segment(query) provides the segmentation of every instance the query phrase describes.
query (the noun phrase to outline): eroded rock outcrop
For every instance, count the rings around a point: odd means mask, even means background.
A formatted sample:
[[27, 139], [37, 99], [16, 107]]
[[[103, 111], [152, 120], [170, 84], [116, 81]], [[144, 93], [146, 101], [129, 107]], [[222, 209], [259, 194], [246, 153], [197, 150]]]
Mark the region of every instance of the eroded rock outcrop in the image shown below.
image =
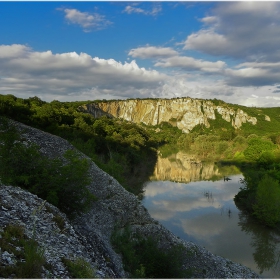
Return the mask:
[[118, 118], [137, 123], [143, 123], [147, 125], [157, 125], [163, 122], [168, 122], [176, 126], [181, 130], [186, 133], [190, 131], [197, 125], [201, 124], [210, 127], [209, 120], [215, 120], [218, 114], [227, 122], [229, 122], [236, 129], [240, 128], [243, 123], [250, 123], [254, 125], [257, 123], [257, 119], [248, 115], [247, 113], [240, 109], [234, 109], [226, 105], [224, 106], [216, 106], [212, 101], [199, 99], [188, 98], [160, 99], [143, 99], [123, 100], [100, 102], [92, 104], [88, 104], [80, 107], [80, 110], [93, 114], [95, 116], [99, 116], [103, 114], [109, 115]]

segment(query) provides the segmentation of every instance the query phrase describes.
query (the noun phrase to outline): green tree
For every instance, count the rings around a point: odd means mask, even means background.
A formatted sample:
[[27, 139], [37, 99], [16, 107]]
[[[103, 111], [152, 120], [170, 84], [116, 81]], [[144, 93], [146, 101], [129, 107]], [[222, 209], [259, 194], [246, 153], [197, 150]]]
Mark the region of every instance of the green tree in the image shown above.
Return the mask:
[[71, 217], [84, 211], [86, 211], [91, 203], [95, 198], [86, 187], [90, 182], [88, 170], [89, 170], [89, 163], [86, 159], [82, 159], [73, 151], [67, 151], [64, 155], [64, 160], [57, 158], [52, 159], [42, 155], [39, 151], [39, 148], [35, 145], [26, 141], [19, 134], [14, 126], [5, 119], [1, 118], [0, 121], [0, 177], [3, 183], [21, 187], [28, 190], [58, 207]]
[[270, 226], [275, 226], [280, 220], [280, 186], [278, 181], [274, 179], [267, 175], [265, 175], [261, 180], [258, 185], [256, 193], [256, 202], [253, 206], [254, 214], [257, 218], [267, 225]]
[[245, 158], [252, 161], [257, 161], [260, 157], [263, 152], [267, 152], [272, 151], [276, 149], [276, 145], [272, 143], [272, 142], [268, 140], [264, 140], [260, 138], [254, 137], [255, 138], [251, 138], [248, 142], [248, 146], [244, 151]]

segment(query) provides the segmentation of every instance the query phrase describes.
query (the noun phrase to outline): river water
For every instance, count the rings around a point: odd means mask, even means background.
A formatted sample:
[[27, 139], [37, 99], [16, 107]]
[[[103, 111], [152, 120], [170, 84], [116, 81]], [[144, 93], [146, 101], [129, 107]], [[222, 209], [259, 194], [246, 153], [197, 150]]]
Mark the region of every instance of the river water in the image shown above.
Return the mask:
[[[235, 166], [218, 167], [215, 163], [195, 163], [189, 160], [188, 155], [181, 152], [168, 158], [159, 158], [153, 175], [144, 187], [145, 193], [143, 200], [143, 204], [148, 210], [152, 217], [156, 219], [177, 236], [187, 241], [191, 241], [206, 248], [211, 252], [247, 266], [265, 278], [280, 278], [280, 234], [259, 224], [247, 215], [236, 208], [233, 199], [241, 187], [240, 178], [244, 178], [241, 173]], [[224, 176], [231, 179], [225, 181]]]

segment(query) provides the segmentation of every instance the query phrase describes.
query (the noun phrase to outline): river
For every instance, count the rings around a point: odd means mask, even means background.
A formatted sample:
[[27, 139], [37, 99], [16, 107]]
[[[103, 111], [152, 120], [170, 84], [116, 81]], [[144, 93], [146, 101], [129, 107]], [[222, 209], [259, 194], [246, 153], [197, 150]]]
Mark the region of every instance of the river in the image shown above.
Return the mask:
[[[233, 199], [241, 186], [240, 180], [243, 176], [236, 166], [219, 167], [214, 163], [202, 163], [190, 161], [188, 155], [181, 152], [164, 159], [159, 157], [153, 175], [144, 187], [143, 205], [147, 208], [152, 217], [156, 219], [177, 236], [187, 241], [191, 241], [206, 248], [213, 253], [224, 257], [248, 267], [265, 278], [280, 278], [280, 234], [261, 225], [237, 208], [234, 203]], [[231, 179], [226, 181], [224, 176]]]

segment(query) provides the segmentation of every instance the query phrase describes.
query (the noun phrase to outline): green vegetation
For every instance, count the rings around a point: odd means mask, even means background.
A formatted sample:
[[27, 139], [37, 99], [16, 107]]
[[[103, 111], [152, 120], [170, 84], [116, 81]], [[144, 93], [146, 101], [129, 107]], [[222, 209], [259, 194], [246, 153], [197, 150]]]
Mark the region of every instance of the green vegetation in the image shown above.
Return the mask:
[[[6, 226], [1, 234], [0, 241], [0, 247], [2, 252], [7, 251], [11, 255], [13, 255], [13, 265], [4, 266], [0, 266], [0, 275], [5, 278], [9, 278], [13, 275], [13, 278], [42, 278], [43, 267], [51, 270], [51, 266], [46, 261], [44, 254], [44, 249], [39, 247], [37, 242], [33, 239], [28, 239], [24, 233], [24, 229], [22, 226], [15, 224], [10, 224]], [[73, 261], [65, 258], [62, 261], [66, 266], [70, 274], [71, 278], [88, 279], [95, 278], [95, 272], [88, 262], [81, 258], [78, 258]]]
[[[14, 256], [14, 264], [7, 266], [0, 266], [0, 273], [1, 277], [8, 278], [12, 275], [14, 275], [13, 279], [14, 278], [41, 278], [41, 274], [43, 271], [43, 266], [46, 265], [46, 261], [43, 255], [43, 249], [38, 247], [37, 242], [33, 239], [28, 239], [24, 234], [24, 229], [22, 226], [14, 224], [10, 224], [5, 227], [3, 232], [1, 233], [0, 242], [0, 247], [2, 252], [6, 251]], [[20, 260], [26, 260], [23, 262]]]
[[271, 140], [264, 140], [260, 138], [256, 137], [248, 140], [248, 146], [244, 151], [244, 155], [248, 160], [253, 161], [259, 160], [262, 155], [263, 159], [263, 160], [271, 158], [273, 158], [273, 153], [272, 153], [276, 148], [274, 144], [273, 144]]
[[126, 188], [137, 195], [141, 190], [143, 184], [151, 174], [156, 160], [156, 144], [150, 137], [149, 133], [143, 128], [132, 123], [120, 120], [103, 117], [96, 119], [91, 115], [78, 110], [78, 107], [88, 102], [60, 102], [56, 100], [49, 103], [43, 101], [36, 97], [26, 99], [18, 98], [12, 95], [0, 95], [0, 115], [4, 116], [42, 130], [59, 136], [67, 140], [79, 150], [91, 158], [102, 169], [114, 177]]
[[241, 210], [245, 210], [252, 214], [254, 217], [262, 223], [270, 227], [279, 227], [280, 223], [280, 175], [279, 169], [280, 165], [280, 160], [278, 156], [272, 161], [263, 162], [261, 161], [253, 163], [241, 164], [240, 167], [244, 175], [243, 186], [240, 191], [235, 197], [235, 203]]
[[[92, 115], [81, 112], [77, 107], [92, 102], [60, 102], [55, 100], [49, 103], [43, 101], [36, 97], [25, 99], [17, 98], [12, 95], [0, 95], [0, 115], [13, 119], [62, 137], [70, 141], [73, 145], [91, 158], [101, 168], [113, 176], [127, 189], [136, 194], [140, 194], [143, 183], [152, 174], [156, 159], [156, 151], [159, 151], [164, 158], [181, 150], [185, 151], [196, 156], [205, 161], [216, 161], [237, 164], [241, 169], [245, 177], [244, 186], [236, 198], [237, 203], [248, 210], [263, 222], [265, 216], [262, 202], [262, 196], [266, 201], [263, 189], [269, 189], [263, 186], [262, 180], [267, 181], [266, 175], [279, 183], [280, 179], [278, 172], [280, 160], [280, 117], [279, 108], [263, 108], [247, 107], [234, 104], [228, 104], [218, 99], [210, 100], [213, 104], [245, 112], [250, 116], [257, 118], [257, 124], [246, 123], [242, 125], [241, 129], [234, 129], [230, 122], [225, 121], [219, 113], [215, 112], [216, 120], [209, 119], [210, 128], [199, 124], [188, 134], [183, 133], [175, 126], [176, 118], [169, 123], [162, 123], [156, 126], [137, 125], [126, 121], [105, 117], [95, 119]], [[34, 184], [37, 171], [31, 175], [32, 165], [28, 161], [24, 166], [12, 169], [4, 167], [2, 173], [8, 174], [4, 180], [15, 183], [28, 189], [32, 185], [36, 192], [55, 205], [60, 205], [59, 193], [56, 187], [59, 180], [56, 175], [52, 175], [50, 181], [51, 188], [46, 193], [45, 186], [40, 187]], [[57, 159], [43, 166], [38, 157], [37, 148], [31, 145], [25, 146], [26, 150], [22, 149], [24, 143], [16, 139], [8, 144], [11, 150], [23, 155], [16, 158], [5, 159], [10, 166], [19, 166], [18, 162], [27, 156], [39, 162], [37, 170], [53, 170], [61, 167], [64, 175], [74, 173], [79, 171], [71, 172], [71, 165], [77, 161], [81, 166], [81, 172], [86, 171], [86, 162], [81, 162], [75, 155], [67, 154], [65, 156], [71, 164], [62, 168], [61, 162]], [[18, 169], [22, 169], [22, 175], [14, 174]], [[43, 176], [48, 177], [50, 173], [44, 171]], [[96, 100], [95, 102], [109, 102]], [[266, 223], [271, 226], [271, 221]], [[70, 177], [68, 181], [73, 181]]]
[[78, 258], [73, 261], [65, 258], [63, 258], [63, 262], [66, 266], [70, 274], [71, 278], [76, 279], [91, 279], [95, 278], [95, 272], [94, 270], [88, 262], [82, 258]]
[[153, 237], [144, 238], [136, 234], [132, 234], [131, 230], [127, 227], [122, 231], [116, 229], [112, 235], [111, 241], [115, 248], [116, 252], [121, 254], [124, 265], [124, 269], [130, 273], [132, 278], [191, 278], [191, 271], [184, 271], [183, 269], [184, 249], [180, 246], [175, 246], [169, 249], [159, 249], [157, 240]]
[[38, 147], [33, 144], [30, 144], [23, 139], [12, 125], [7, 122], [9, 121], [1, 117], [0, 132], [0, 167], [0, 176], [2, 183], [21, 187], [37, 195], [41, 198], [46, 200], [59, 208], [70, 217], [87, 210], [91, 203], [95, 198], [86, 187], [89, 182], [89, 173], [88, 175], [89, 164], [86, 159], [81, 159], [72, 151], [67, 151], [64, 156], [67, 163], [63, 163], [62, 159], [57, 158], [51, 159], [41, 154]]
[[270, 177], [266, 174], [260, 181], [257, 188], [256, 193], [256, 202], [253, 206], [254, 214], [258, 219], [262, 221], [266, 224], [270, 226], [275, 226], [280, 220], [280, 186], [278, 181]]

